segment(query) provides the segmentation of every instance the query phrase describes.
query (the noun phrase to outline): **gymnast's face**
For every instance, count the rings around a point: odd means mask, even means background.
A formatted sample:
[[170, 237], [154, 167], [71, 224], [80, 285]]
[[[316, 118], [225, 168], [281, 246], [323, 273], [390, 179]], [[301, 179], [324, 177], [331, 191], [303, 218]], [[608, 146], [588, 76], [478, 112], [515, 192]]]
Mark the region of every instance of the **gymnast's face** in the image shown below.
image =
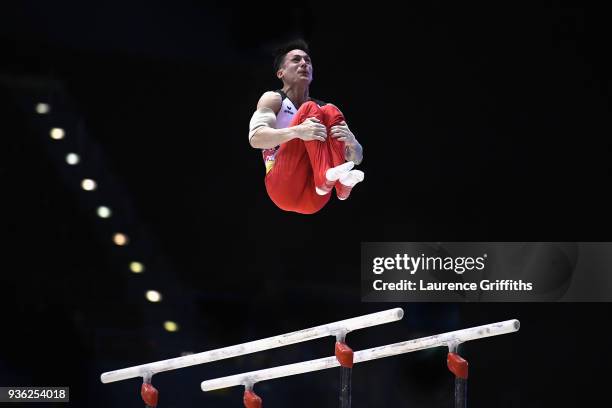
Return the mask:
[[313, 73], [313, 69], [310, 57], [307, 53], [299, 49], [295, 49], [286, 54], [283, 64], [277, 73], [277, 77], [287, 84], [305, 83], [307, 86], [311, 83], [313, 78], [312, 73]]

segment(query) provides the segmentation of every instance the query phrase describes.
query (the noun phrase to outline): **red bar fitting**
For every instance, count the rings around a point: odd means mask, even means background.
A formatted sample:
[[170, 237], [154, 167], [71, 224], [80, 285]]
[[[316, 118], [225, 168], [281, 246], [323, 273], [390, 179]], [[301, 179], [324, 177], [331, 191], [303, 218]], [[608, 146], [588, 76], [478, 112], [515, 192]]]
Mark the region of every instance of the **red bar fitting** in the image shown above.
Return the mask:
[[468, 362], [456, 353], [448, 352], [447, 363], [448, 368], [457, 378], [466, 379], [468, 378]]
[[249, 390], [245, 390], [243, 398], [243, 401], [245, 408], [261, 408], [262, 406], [262, 399], [256, 394], [253, 391]]
[[338, 361], [342, 367], [351, 368], [353, 367], [353, 351], [347, 344], [340, 342], [335, 342], [335, 355]]
[[159, 393], [157, 389], [153, 385], [149, 383], [143, 383], [141, 387], [141, 396], [147, 407], [155, 408], [157, 406]]

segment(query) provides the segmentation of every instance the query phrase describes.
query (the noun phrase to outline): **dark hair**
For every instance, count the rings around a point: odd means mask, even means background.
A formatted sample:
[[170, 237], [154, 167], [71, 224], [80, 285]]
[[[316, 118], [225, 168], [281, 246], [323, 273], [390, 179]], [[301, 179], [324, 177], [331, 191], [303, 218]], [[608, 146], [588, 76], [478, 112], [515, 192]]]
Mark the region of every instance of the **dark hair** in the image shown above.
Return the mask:
[[276, 73], [280, 68], [282, 64], [287, 53], [295, 49], [298, 49], [310, 54], [310, 51], [307, 43], [302, 39], [296, 39], [284, 44], [276, 50], [275, 54], [273, 68], [274, 66], [274, 73]]

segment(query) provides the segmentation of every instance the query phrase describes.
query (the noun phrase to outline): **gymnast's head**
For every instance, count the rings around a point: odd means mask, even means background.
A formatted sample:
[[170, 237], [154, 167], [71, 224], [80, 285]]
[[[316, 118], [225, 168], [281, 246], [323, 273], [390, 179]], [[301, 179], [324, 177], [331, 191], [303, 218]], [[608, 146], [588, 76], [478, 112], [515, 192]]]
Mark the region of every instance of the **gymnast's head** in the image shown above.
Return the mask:
[[274, 68], [277, 78], [281, 80], [284, 85], [303, 85], [307, 86], [312, 82], [313, 76], [312, 77], [313, 69], [308, 44], [303, 40], [299, 39], [287, 43], [280, 47], [275, 54], [274, 63]]

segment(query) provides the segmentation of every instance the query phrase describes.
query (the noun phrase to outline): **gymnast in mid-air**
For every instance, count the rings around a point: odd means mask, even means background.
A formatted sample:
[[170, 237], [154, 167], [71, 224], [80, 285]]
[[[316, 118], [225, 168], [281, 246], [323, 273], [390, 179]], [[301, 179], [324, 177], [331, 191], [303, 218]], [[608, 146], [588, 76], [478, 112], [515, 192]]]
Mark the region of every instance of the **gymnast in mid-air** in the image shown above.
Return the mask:
[[349, 128], [341, 111], [334, 105], [309, 97], [309, 87], [313, 79], [313, 68], [308, 46], [303, 40], [296, 40], [279, 49], [274, 61], [275, 76], [283, 82], [282, 89], [265, 92], [260, 99], [250, 122], [249, 141], [253, 148], [261, 149], [266, 169], [265, 184], [269, 197], [282, 210], [306, 214], [317, 213], [329, 200], [334, 189], [339, 200], [346, 200], [356, 184], [364, 180], [364, 173], [352, 167], [361, 163], [364, 150]]

